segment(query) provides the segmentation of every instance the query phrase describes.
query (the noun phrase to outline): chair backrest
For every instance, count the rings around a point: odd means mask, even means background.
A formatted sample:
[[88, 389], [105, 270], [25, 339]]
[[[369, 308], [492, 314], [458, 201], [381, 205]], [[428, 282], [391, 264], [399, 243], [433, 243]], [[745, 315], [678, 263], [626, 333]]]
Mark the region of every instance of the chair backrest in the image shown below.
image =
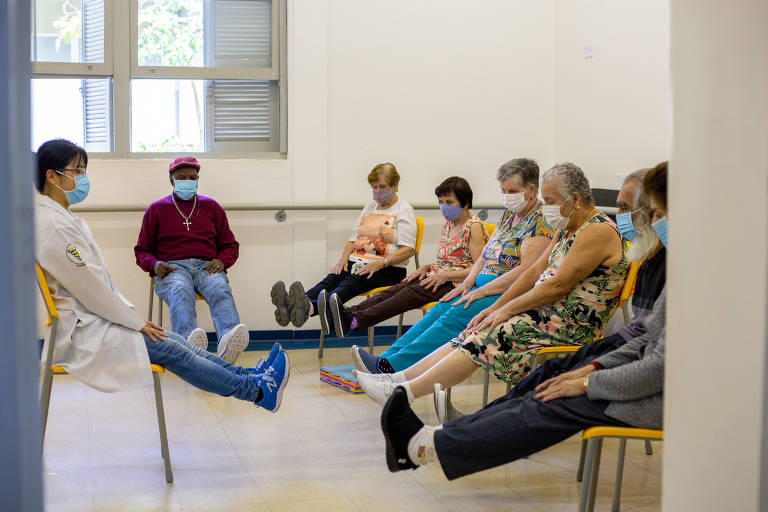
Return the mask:
[[54, 318], [58, 318], [58, 313], [57, 311], [45, 277], [42, 269], [36, 262], [35, 267], [38, 285], [46, 307], [49, 324]]
[[491, 237], [494, 232], [496, 228], [496, 225], [491, 223], [484, 222], [483, 224], [484, 224], [488, 237]]
[[417, 227], [416, 240], [414, 252], [419, 255], [423, 237], [424, 225], [424, 219], [421, 217], [416, 217], [416, 225]]
[[640, 265], [640, 263], [633, 260], [630, 264], [627, 276], [620, 296], [620, 300], [619, 304], [622, 304], [632, 295], [634, 288]]

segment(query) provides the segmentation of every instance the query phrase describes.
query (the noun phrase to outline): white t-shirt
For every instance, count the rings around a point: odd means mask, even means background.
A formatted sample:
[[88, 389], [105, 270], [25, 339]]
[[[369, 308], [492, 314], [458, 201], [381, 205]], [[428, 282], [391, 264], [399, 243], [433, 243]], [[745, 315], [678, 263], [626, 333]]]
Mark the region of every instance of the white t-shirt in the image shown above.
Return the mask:
[[[382, 259], [395, 253], [400, 247], [407, 246], [415, 249], [416, 241], [416, 217], [412, 206], [399, 197], [397, 202], [385, 210], [377, 209], [378, 205], [375, 201], [369, 202], [363, 209], [350, 236], [349, 241], [355, 244], [349, 259], [350, 261], [363, 263]], [[408, 261], [408, 259], [393, 266], [406, 268]]]

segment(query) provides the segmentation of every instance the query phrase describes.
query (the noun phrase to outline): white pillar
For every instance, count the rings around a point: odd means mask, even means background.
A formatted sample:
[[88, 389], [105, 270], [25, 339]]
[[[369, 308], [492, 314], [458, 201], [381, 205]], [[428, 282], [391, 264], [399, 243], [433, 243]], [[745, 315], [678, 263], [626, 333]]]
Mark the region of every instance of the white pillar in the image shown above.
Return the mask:
[[762, 0], [671, 0], [671, 52], [673, 129], [669, 194], [670, 249], [668, 259], [668, 295], [663, 506], [666, 511], [760, 511], [761, 485], [768, 477], [760, 471], [765, 458], [766, 346], [768, 191], [768, 2]]
[[29, 52], [30, 44], [30, 0], [6, 0], [0, 3], [0, 123], [0, 153], [2, 160], [0, 167], [0, 245], [3, 255], [0, 274], [0, 387], [2, 398], [0, 402], [0, 489], [1, 509], [27, 512], [43, 510], [41, 477], [40, 412], [38, 401], [38, 346], [35, 326], [34, 279], [33, 269], [34, 253], [32, 215], [32, 189], [33, 175], [30, 154]]

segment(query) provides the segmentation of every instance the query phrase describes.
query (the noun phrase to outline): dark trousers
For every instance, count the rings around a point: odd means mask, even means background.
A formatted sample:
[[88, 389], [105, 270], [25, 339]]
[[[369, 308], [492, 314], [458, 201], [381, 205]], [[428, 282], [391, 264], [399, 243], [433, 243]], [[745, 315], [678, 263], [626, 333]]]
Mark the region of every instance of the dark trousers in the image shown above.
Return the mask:
[[605, 410], [610, 402], [602, 400], [591, 400], [584, 396], [557, 399], [546, 403], [533, 399], [533, 392], [521, 396], [513, 397], [509, 395], [496, 401], [491, 405], [475, 413], [444, 424], [442, 429], [435, 432], [434, 439], [438, 459], [447, 478], [451, 480], [520, 459], [554, 445], [588, 427], [603, 425], [610, 426], [629, 426], [606, 415]]
[[363, 292], [379, 287], [390, 286], [399, 282], [406, 277], [406, 269], [392, 266], [383, 268], [369, 277], [356, 275], [349, 272], [352, 263], [348, 262], [346, 269], [339, 274], [328, 274], [324, 279], [311, 289], [306, 292], [307, 296], [314, 305], [314, 314], [317, 314], [317, 299], [320, 292], [325, 289], [329, 298], [334, 292], [338, 295], [342, 303], [345, 303]]
[[545, 381], [562, 373], [576, 369], [585, 365], [597, 358], [620, 347], [626, 343], [625, 339], [617, 334], [607, 337], [583, 346], [576, 352], [561, 358], [551, 358], [513, 387], [508, 395], [513, 397], [525, 395], [537, 386]]
[[453, 289], [454, 285], [450, 282], [445, 283], [433, 291], [419, 285], [418, 280], [407, 283], [400, 282], [385, 290], [350, 308], [358, 323], [357, 329], [361, 330], [407, 311], [421, 307], [428, 303], [437, 301]]
[[447, 478], [453, 479], [500, 465], [528, 456], [560, 442], [588, 427], [601, 425], [616, 426], [629, 426], [604, 414], [609, 402], [601, 400], [590, 400], [585, 396], [557, 399], [545, 404], [533, 398], [535, 387], [550, 378], [585, 365], [597, 358], [624, 345], [626, 341], [616, 334], [584, 346], [576, 352], [564, 358], [554, 358], [547, 361], [519, 383], [506, 395], [494, 401], [478, 412], [444, 424], [443, 429], [435, 433], [435, 444], [439, 460]]

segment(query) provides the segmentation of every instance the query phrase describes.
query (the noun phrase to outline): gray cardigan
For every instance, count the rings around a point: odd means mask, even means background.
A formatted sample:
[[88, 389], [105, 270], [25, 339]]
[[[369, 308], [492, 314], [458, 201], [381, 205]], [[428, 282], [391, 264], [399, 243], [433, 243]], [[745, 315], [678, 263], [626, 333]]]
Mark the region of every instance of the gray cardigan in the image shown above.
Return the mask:
[[606, 415], [637, 427], [661, 429], [663, 422], [663, 394], [665, 339], [666, 287], [655, 302], [652, 313], [645, 319], [646, 330], [644, 334], [633, 339], [621, 347], [595, 360], [605, 368], [592, 373], [589, 378], [587, 396], [594, 400], [607, 400], [611, 402], [605, 411]]

